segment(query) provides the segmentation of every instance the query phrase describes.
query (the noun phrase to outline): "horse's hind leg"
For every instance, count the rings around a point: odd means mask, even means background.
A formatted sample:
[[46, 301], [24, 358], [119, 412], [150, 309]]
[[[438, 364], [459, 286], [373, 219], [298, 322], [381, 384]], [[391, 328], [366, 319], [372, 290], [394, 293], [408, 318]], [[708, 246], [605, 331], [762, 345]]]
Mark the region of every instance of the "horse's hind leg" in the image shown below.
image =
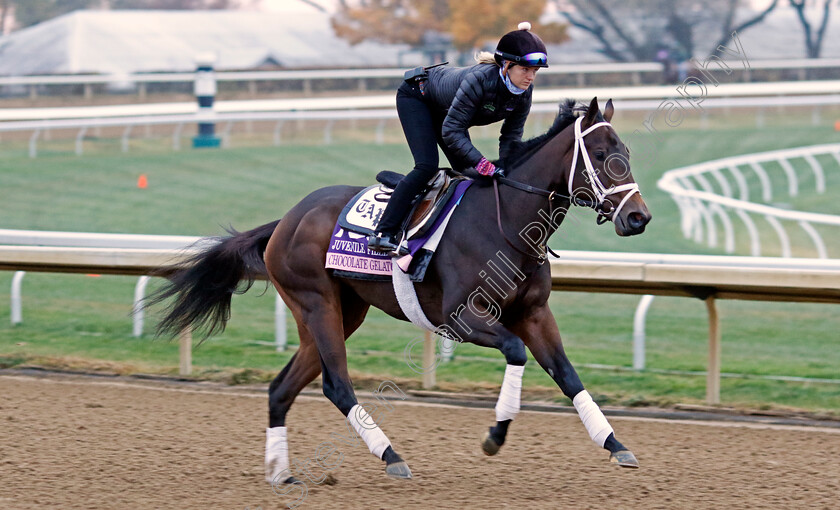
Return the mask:
[[317, 377], [321, 370], [316, 347], [311, 338], [307, 338], [308, 333], [300, 327], [300, 348], [280, 373], [272, 382], [269, 388], [269, 426], [266, 432], [265, 472], [267, 481], [275, 484], [284, 482], [291, 483], [295, 481], [290, 470], [288, 453], [287, 430], [285, 424], [286, 415], [295, 398], [304, 387]]
[[386, 463], [386, 475], [397, 478], [411, 478], [411, 473], [407, 465], [393, 449], [389, 440], [363, 406], [359, 405], [354, 392], [347, 368], [346, 350], [343, 337], [340, 333], [343, 329], [339, 315], [337, 303], [321, 302], [308, 313], [304, 313], [303, 319], [312, 333], [320, 354], [324, 394], [343, 414], [366, 444], [372, 454]]
[[519, 322], [513, 330], [519, 334], [537, 361], [555, 381], [566, 396], [572, 400], [580, 418], [591, 438], [595, 443], [611, 452], [610, 461], [624, 467], [638, 468], [639, 464], [634, 455], [615, 438], [614, 431], [598, 406], [584, 388], [574, 368], [566, 356], [555, 320], [546, 303], [533, 314]]
[[[275, 483], [294, 482], [289, 466], [287, 439], [287, 430], [285, 426], [286, 416], [297, 395], [322, 372], [314, 340], [306, 327], [299, 327], [300, 346], [298, 351], [273, 381], [269, 387], [269, 424], [267, 434], [265, 468], [267, 481]], [[368, 304], [360, 300], [345, 299], [342, 306], [345, 340], [361, 325], [369, 308]], [[293, 315], [298, 316], [299, 310], [294, 308]]]

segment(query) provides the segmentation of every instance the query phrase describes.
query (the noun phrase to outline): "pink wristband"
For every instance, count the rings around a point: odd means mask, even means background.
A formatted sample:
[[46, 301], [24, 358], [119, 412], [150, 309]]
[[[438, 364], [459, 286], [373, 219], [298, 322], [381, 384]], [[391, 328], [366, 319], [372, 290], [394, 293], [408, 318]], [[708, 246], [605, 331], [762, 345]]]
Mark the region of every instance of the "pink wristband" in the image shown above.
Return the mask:
[[492, 175], [496, 169], [495, 165], [485, 158], [482, 158], [479, 162], [475, 167], [477, 172], [482, 175], [487, 176]]

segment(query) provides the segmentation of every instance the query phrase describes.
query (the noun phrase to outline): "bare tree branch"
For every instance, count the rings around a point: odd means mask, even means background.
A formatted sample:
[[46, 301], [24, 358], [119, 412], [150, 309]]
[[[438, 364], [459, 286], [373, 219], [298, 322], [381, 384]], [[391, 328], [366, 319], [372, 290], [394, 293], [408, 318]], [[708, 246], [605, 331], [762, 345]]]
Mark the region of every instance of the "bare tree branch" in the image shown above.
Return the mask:
[[[743, 22], [734, 28], [731, 26], [732, 18], [728, 18], [720, 38], [714, 46], [713, 52], [717, 54], [717, 48], [726, 46], [732, 38], [732, 34], [734, 33], [743, 31], [750, 27], [763, 21], [768, 14], [775, 9], [778, 3], [778, 0], [774, 0], [769, 6], [754, 17]], [[731, 13], [734, 15], [735, 0], [731, 5]]]
[[820, 56], [821, 51], [824, 38], [827, 27], [830, 14], [830, 0], [824, 0], [823, 9], [823, 19], [820, 27], [817, 33], [817, 38], [815, 42], [815, 58]]
[[813, 33], [811, 25], [805, 14], [805, 0], [790, 0], [790, 4], [796, 11], [804, 31], [806, 48], [808, 58], [815, 58], [819, 57], [826, 28], [830, 12], [830, 6], [831, 0], [824, 0], [823, 7], [823, 17], [820, 28], [817, 33], [816, 38], [812, 37]]
[[[602, 47], [599, 51], [615, 61], [619, 61], [623, 62], [629, 60], [622, 53], [614, 48], [609, 40], [604, 36], [604, 27], [598, 24], [588, 25], [581, 21], [576, 19], [569, 12], [562, 12], [562, 14], [571, 25], [586, 31], [593, 35], [602, 45]], [[591, 17], [587, 19], [591, 21]]]
[[[614, 47], [610, 39], [606, 38], [605, 27], [589, 14], [585, 8], [577, 0], [572, 0], [572, 3], [575, 7], [578, 13], [585, 19], [587, 23], [573, 17], [571, 13], [564, 11], [559, 11], [570, 24], [591, 34], [601, 43], [602, 47], [598, 51], [608, 57], [616, 61], [628, 61], [627, 56], [621, 51]], [[559, 8], [559, 4], [555, 1], [555, 5]]]

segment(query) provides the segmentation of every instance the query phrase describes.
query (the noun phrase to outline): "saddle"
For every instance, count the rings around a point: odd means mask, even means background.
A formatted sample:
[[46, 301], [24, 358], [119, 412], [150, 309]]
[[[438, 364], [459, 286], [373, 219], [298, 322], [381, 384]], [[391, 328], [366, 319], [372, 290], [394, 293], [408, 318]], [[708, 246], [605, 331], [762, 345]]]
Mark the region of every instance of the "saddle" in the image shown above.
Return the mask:
[[[449, 175], [450, 169], [445, 168], [440, 170], [429, 182], [426, 188], [415, 202], [409, 216], [405, 230], [407, 239], [423, 236], [433, 224], [455, 190], [455, 186], [452, 186], [464, 178], [454, 178]], [[378, 173], [375, 180], [393, 190], [406, 175], [386, 170]]]
[[[406, 175], [391, 171], [381, 171], [375, 178], [381, 184], [368, 187], [362, 191], [349, 202], [339, 217], [339, 225], [352, 232], [367, 235], [372, 235], [393, 190]], [[408, 224], [405, 228], [407, 239], [422, 237], [432, 228], [451, 197], [455, 192], [457, 183], [466, 179], [462, 177], [453, 177], [449, 175], [450, 169], [441, 169], [428, 184], [414, 204], [409, 215]]]

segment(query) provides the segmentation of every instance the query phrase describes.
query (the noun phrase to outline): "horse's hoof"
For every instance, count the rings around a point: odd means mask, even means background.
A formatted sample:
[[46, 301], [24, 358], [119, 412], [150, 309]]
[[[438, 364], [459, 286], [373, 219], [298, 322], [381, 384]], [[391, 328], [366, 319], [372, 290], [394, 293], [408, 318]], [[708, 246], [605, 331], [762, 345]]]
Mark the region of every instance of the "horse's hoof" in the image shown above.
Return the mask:
[[622, 450], [610, 454], [610, 462], [616, 464], [621, 467], [630, 468], [639, 468], [639, 463], [636, 457], [631, 451], [627, 450]]
[[387, 475], [393, 478], [400, 479], [412, 479], [412, 474], [406, 462], [402, 461], [398, 461], [400, 462], [395, 462], [386, 466], [385, 471]]
[[266, 477], [266, 481], [270, 483], [273, 486], [278, 486], [282, 484], [292, 484], [300, 482], [293, 476], [289, 476], [282, 480], [278, 480], [279, 474], [273, 478]]
[[493, 439], [490, 434], [489, 430], [485, 432], [481, 445], [483, 452], [488, 456], [492, 456], [498, 453], [502, 445], [497, 444]]

